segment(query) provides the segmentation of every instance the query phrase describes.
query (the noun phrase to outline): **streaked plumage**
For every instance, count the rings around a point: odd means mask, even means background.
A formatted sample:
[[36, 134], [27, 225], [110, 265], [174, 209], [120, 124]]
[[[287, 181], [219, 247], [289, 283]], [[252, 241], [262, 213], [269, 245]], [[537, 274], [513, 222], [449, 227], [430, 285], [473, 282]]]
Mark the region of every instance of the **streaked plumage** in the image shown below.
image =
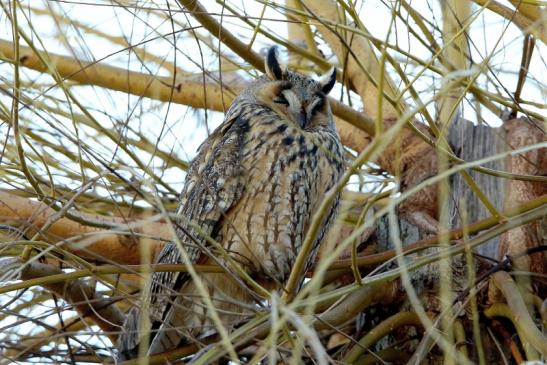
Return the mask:
[[[202, 145], [188, 172], [177, 215], [177, 234], [192, 263], [220, 263], [230, 266], [214, 246], [208, 241], [207, 236], [217, 241], [238, 264], [258, 282], [271, 290], [281, 290], [292, 268], [308, 228], [312, 214], [317, 211], [325, 192], [335, 185], [342, 173], [343, 152], [326, 97], [335, 82], [334, 70], [320, 81], [282, 69], [277, 59], [276, 50], [272, 46], [266, 58], [267, 74], [254, 81], [234, 101], [227, 113], [224, 121]], [[215, 329], [194, 282], [186, 273], [154, 273], [148, 314], [135, 307], [128, 315], [118, 346], [121, 357], [134, 357], [143, 334], [139, 333], [138, 318], [142, 315], [150, 316], [153, 330], [149, 354], [159, 353], [175, 348], [183, 342], [189, 342]], [[240, 280], [227, 273], [217, 274], [208, 273], [200, 275], [224, 325], [228, 330], [254, 311], [258, 296]], [[333, 219], [338, 204], [336, 200], [326, 217], [307, 262], [309, 267], [314, 261], [318, 246]], [[181, 263], [182, 259], [176, 244], [170, 242], [163, 250], [158, 259], [158, 263]]]

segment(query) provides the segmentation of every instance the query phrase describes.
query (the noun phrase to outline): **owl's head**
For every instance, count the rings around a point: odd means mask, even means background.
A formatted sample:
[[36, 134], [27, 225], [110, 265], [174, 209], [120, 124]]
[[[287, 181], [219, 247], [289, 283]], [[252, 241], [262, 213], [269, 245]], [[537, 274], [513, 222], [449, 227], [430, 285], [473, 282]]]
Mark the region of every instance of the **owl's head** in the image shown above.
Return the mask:
[[265, 57], [265, 65], [266, 75], [261, 78], [260, 88], [255, 89], [256, 100], [265, 105], [292, 122], [304, 129], [333, 123], [331, 111], [327, 99], [327, 95], [332, 89], [336, 81], [336, 69], [333, 68], [323, 76], [316, 80], [310, 77], [287, 70], [279, 60], [276, 46], [272, 46]]

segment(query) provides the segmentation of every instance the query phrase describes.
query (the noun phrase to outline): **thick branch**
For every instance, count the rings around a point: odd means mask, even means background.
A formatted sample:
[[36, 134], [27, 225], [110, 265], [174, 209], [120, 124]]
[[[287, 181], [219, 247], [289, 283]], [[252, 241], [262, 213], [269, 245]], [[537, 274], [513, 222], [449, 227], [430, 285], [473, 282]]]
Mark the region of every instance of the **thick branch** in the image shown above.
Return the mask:
[[[114, 233], [97, 228], [83, 225], [66, 218], [61, 218], [49, 226], [48, 232], [39, 232], [52, 242], [69, 240], [62, 248], [68, 249], [76, 254], [93, 259], [101, 259], [107, 262], [115, 262], [121, 264], [138, 264], [143, 253], [155, 255], [163, 245], [162, 241], [158, 240], [146, 245], [141, 244], [141, 240], [130, 234], [125, 235]], [[34, 236], [57, 212], [44, 203], [20, 197], [0, 191], [0, 221], [6, 223], [21, 227], [28, 237]], [[92, 221], [103, 221], [110, 224], [119, 224], [121, 231], [128, 231], [128, 223], [136, 223], [133, 221], [118, 217], [108, 217], [96, 215], [87, 215]], [[158, 238], [170, 239], [170, 230], [166, 223], [154, 222], [154, 236]], [[143, 232], [143, 228], [135, 228], [130, 231], [137, 233]], [[144, 221], [141, 227], [145, 227], [152, 223]], [[75, 240], [78, 236], [83, 239]], [[84, 238], [86, 243], [82, 244]]]
[[[506, 132], [506, 142], [509, 148], [513, 149], [539, 143], [547, 140], [542, 124], [522, 118], [505, 121], [503, 127]], [[537, 222], [522, 226], [505, 233], [501, 237], [499, 249], [499, 257], [511, 256], [542, 244], [538, 235], [540, 223]], [[507, 171], [512, 173], [544, 176], [547, 172], [547, 149], [541, 148], [522, 154], [508, 156], [506, 160]], [[539, 182], [514, 180], [507, 180], [504, 204], [504, 210], [512, 209], [526, 201], [532, 200], [547, 194], [547, 184]], [[515, 263], [516, 268], [523, 271], [530, 271], [542, 274], [547, 272], [546, 264], [547, 258], [544, 253], [536, 253], [535, 255], [518, 258]]]
[[[200, 75], [183, 77], [178, 79], [173, 84], [173, 79], [169, 77], [161, 77], [98, 63], [93, 63], [75, 59], [71, 57], [41, 52], [42, 57], [49, 60], [50, 67], [44, 64], [31, 48], [20, 46], [20, 65], [41, 72], [48, 73], [54, 69], [63, 79], [75, 81], [87, 85], [94, 85], [135, 95], [148, 97], [153, 99], [181, 104], [196, 108], [207, 108], [217, 111], [225, 111], [235, 96], [246, 86], [237, 78], [223, 77], [222, 85], [210, 77], [204, 78]], [[372, 120], [362, 113], [355, 110], [332, 98], [329, 98], [333, 114], [347, 122], [337, 127], [341, 130], [342, 142], [354, 149], [360, 150], [367, 146], [365, 142], [357, 137], [366, 135], [362, 131], [372, 134], [374, 129]], [[7, 59], [14, 59], [13, 45], [10, 41], [0, 40], [0, 54]]]
[[[471, 13], [471, 3], [467, 0], [442, 1], [443, 29], [443, 41], [445, 45], [443, 49], [444, 60], [450, 64], [450, 68], [454, 70], [467, 70], [470, 66], [470, 54], [467, 40], [469, 32], [469, 26], [464, 29], [466, 23], [470, 17]], [[438, 101], [438, 120], [441, 125], [449, 125], [459, 115], [458, 111], [466, 88], [462, 85], [456, 85], [449, 87], [449, 82], [447, 78], [443, 78], [442, 83], [444, 87], [448, 87], [447, 91], [442, 95]]]
[[[118, 229], [106, 230], [84, 225], [66, 218], [61, 218], [50, 225], [46, 232], [41, 229], [58, 212], [41, 202], [0, 191], [0, 223], [18, 227], [30, 238], [39, 232], [49, 243], [62, 242], [61, 248], [67, 250], [81, 257], [108, 263], [127, 264], [140, 264], [142, 255], [151, 255], [155, 258], [164, 244], [164, 240], [169, 240], [171, 232], [169, 225], [163, 221], [120, 217], [115, 217], [78, 213], [78, 215], [88, 220], [96, 222], [104, 222], [105, 226], [114, 226]], [[345, 192], [342, 199], [349, 200], [354, 205], [360, 205], [367, 201], [366, 194], [351, 192]], [[146, 234], [154, 239], [139, 240], [139, 235]], [[346, 237], [340, 237], [341, 241]]]
[[[78, 312], [80, 316], [88, 318], [98, 325], [112, 340], [116, 339], [117, 333], [124, 320], [124, 315], [113, 303], [111, 299], [103, 297], [96, 292], [94, 287], [88, 285], [79, 279], [60, 283], [48, 283], [41, 285], [46, 289], [62, 298], [71, 305]], [[52, 275], [63, 274], [63, 271], [57, 267], [33, 261], [25, 262], [17, 262], [10, 259], [11, 263], [7, 264], [4, 259], [3, 268], [19, 266], [20, 270], [19, 280], [28, 280]]]
[[[342, 123], [337, 119], [337, 128], [344, 144], [355, 150], [360, 151], [366, 147], [368, 139], [363, 131], [371, 135], [374, 134], [373, 120], [332, 98], [328, 98], [334, 115], [346, 121]], [[234, 52], [258, 69], [264, 72], [264, 63], [261, 57], [250, 49], [247, 44], [245, 44], [231, 34], [230, 32], [223, 28], [221, 24], [208, 14], [205, 8], [200, 5], [197, 1], [191, 0], [179, 0], [179, 2], [187, 8], [195, 19], [199, 21], [211, 34], [219, 39]], [[352, 125], [358, 128], [351, 127]]]
[[508, 273], [503, 271], [498, 271], [492, 277], [492, 282], [503, 294], [511, 311], [512, 318], [514, 323], [522, 334], [524, 338], [522, 338], [524, 346], [530, 344], [541, 353], [543, 357], [547, 357], [547, 340], [539, 330], [531, 317], [523, 298], [516, 284]]
[[[64, 79], [78, 82], [82, 84], [99, 86], [140, 96], [144, 96], [163, 101], [170, 101], [198, 108], [209, 108], [215, 110], [224, 110], [223, 99], [230, 103], [235, 95], [242, 87], [234, 84], [235, 90], [228, 88], [223, 89], [220, 85], [210, 82], [203, 83], [203, 77], [189, 77], [178, 80], [174, 85], [172, 77], [160, 77], [103, 64], [78, 60], [71, 57], [54, 54], [50, 52], [41, 52], [42, 57], [49, 61], [50, 66]], [[40, 59], [30, 47], [20, 46], [20, 65], [44, 73], [49, 73], [50, 69]], [[0, 54], [9, 59], [14, 60], [13, 43], [0, 39]], [[205, 92], [207, 98], [203, 97]]]
[[237, 54], [248, 62], [257, 69], [264, 72], [264, 63], [263, 58], [251, 50], [248, 45], [244, 43], [221, 26], [221, 24], [208, 14], [207, 10], [196, 0], [178, 0], [179, 3], [183, 5], [202, 26], [209, 31], [211, 35], [219, 39], [221, 43], [226, 45]]
[[[374, 119], [378, 113], [378, 93], [384, 93], [392, 99], [395, 95], [395, 87], [386, 72], [383, 76], [384, 80], [383, 88], [379, 91], [379, 81], [382, 70], [379, 60], [377, 59], [369, 41], [359, 34], [352, 34], [344, 38], [343, 34], [336, 29], [325, 24], [317, 28], [338, 58], [340, 63], [344, 65], [344, 69], [350, 82], [355, 88], [363, 100], [363, 104], [367, 106], [367, 113]], [[310, 13], [310, 19], [316, 18], [320, 22], [326, 20], [335, 24], [342, 21], [339, 17], [339, 12], [335, 2], [330, 0], [303, 1], [303, 5]], [[395, 109], [384, 97], [381, 108], [383, 118], [395, 118], [398, 114]]]
[[509, 20], [525, 33], [531, 33], [533, 34], [544, 43], [547, 43], [547, 35], [545, 31], [544, 20], [541, 19], [541, 13], [545, 14], [545, 11], [539, 6], [533, 6], [533, 10], [531, 5], [521, 4], [523, 0], [509, 0], [519, 9], [516, 11], [503, 5], [497, 1], [493, 0], [472, 0], [477, 4], [485, 7], [503, 17]]

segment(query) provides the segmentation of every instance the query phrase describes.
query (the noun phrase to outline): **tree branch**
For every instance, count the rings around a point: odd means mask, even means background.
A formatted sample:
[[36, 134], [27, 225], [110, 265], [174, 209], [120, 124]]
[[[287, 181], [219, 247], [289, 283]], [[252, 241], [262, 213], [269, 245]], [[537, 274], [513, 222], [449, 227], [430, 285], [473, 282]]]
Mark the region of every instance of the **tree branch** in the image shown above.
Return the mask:
[[[154, 228], [153, 233], [157, 240], [153, 240], [152, 245], [142, 243], [134, 234], [139, 233], [145, 233], [146, 226], [150, 226], [151, 222], [144, 219], [140, 221], [119, 217], [110, 217], [79, 213], [93, 221], [102, 221], [110, 225], [117, 225], [120, 231], [129, 233], [123, 234], [84, 225], [73, 221], [67, 218], [60, 218], [52, 224], [46, 232], [39, 232], [53, 242], [66, 240], [63, 246], [76, 254], [86, 258], [97, 259], [107, 262], [115, 262], [121, 264], [140, 264], [140, 257], [144, 254], [156, 255], [163, 246], [161, 239], [170, 239], [170, 231], [168, 225], [162, 222], [153, 222]], [[2, 222], [22, 227], [30, 236], [40, 231], [43, 226], [47, 223], [50, 217], [54, 216], [57, 212], [43, 203], [0, 191], [0, 218]]]
[[533, 7], [531, 5], [521, 4], [522, 0], [509, 0], [517, 7], [517, 11], [503, 5], [497, 1], [493, 0], [472, 0], [477, 4], [485, 7], [506, 19], [510, 20], [514, 24], [525, 33], [531, 33], [544, 43], [547, 43], [547, 35], [545, 31], [544, 21], [541, 18], [541, 6]]
[[[50, 65], [55, 69], [62, 78], [78, 82], [85, 85], [94, 85], [135, 95], [148, 97], [156, 100], [172, 102], [196, 108], [206, 108], [218, 111], [225, 111], [233, 99], [246, 85], [237, 78], [223, 77], [222, 85], [210, 77], [206, 77], [205, 82], [202, 75], [188, 76], [179, 78], [174, 85], [172, 77], [161, 77], [98, 63], [89, 62], [51, 53], [42, 52], [42, 57], [49, 60]], [[367, 146], [354, 137], [363, 134], [362, 130], [368, 133], [373, 133], [374, 129], [372, 120], [362, 113], [355, 110], [332, 98], [329, 98], [333, 114], [347, 122], [339, 126], [343, 143], [358, 151]], [[51, 71], [29, 47], [20, 46], [20, 65], [44, 73]], [[0, 40], [0, 54], [14, 62], [13, 43], [8, 41]]]
[[[72, 280], [64, 282], [41, 284], [44, 288], [64, 299], [68, 303], [78, 312], [80, 316], [89, 318], [94, 322], [114, 341], [124, 320], [124, 314], [113, 303], [112, 299], [104, 297], [97, 293], [94, 287], [87, 284], [80, 280]], [[37, 262], [32, 260], [23, 262], [16, 258], [11, 258], [2, 260], [2, 271], [9, 270], [17, 271], [19, 274], [19, 279], [24, 281], [54, 275], [58, 275], [64, 273], [60, 268], [50, 265]]]

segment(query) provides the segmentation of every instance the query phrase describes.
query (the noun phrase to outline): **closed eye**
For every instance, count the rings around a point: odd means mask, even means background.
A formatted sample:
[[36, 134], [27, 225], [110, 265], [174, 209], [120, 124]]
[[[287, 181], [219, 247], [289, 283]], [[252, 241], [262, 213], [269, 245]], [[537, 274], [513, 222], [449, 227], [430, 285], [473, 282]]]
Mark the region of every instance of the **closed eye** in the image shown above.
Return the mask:
[[318, 97], [318, 98], [314, 100], [314, 102], [310, 105], [309, 110], [310, 110], [310, 114], [315, 114], [315, 113], [323, 108], [325, 104], [325, 97]]
[[273, 101], [278, 104], [285, 105], [289, 105], [289, 103], [286, 98], [282, 95], [278, 95]]

